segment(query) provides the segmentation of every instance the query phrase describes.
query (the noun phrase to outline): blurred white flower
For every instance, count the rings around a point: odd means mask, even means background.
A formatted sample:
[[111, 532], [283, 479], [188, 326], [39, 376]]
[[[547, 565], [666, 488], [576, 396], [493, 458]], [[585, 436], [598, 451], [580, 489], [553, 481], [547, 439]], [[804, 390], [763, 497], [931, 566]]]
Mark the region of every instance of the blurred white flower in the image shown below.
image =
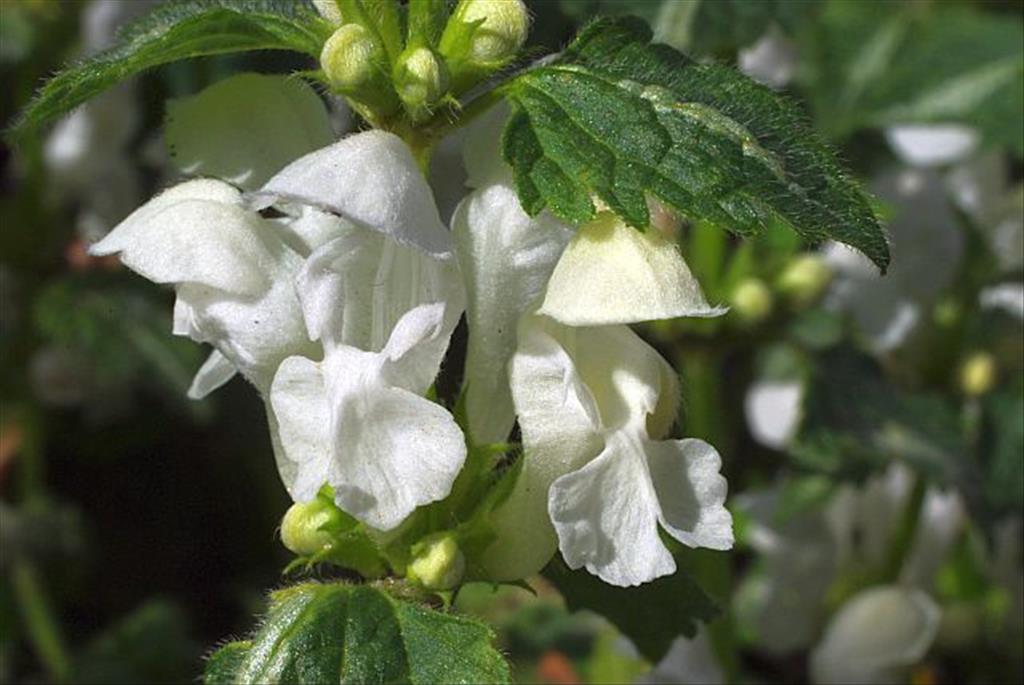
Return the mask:
[[922, 659], [936, 636], [941, 616], [941, 610], [928, 595], [918, 590], [897, 586], [877, 586], [863, 591], [846, 602], [829, 623], [822, 640], [811, 653], [810, 668], [812, 681], [816, 683], [904, 683], [907, 670]]
[[802, 414], [802, 408], [804, 393], [804, 382], [799, 379], [777, 380], [762, 379], [752, 384], [745, 397], [744, 405], [746, 418], [752, 435], [760, 444], [775, 449], [782, 449], [789, 445], [797, 432]]
[[738, 56], [738, 67], [743, 73], [757, 81], [772, 88], [781, 89], [791, 81], [796, 71], [798, 56], [796, 46], [773, 24], [760, 39], [753, 44], [739, 51]]
[[884, 176], [872, 185], [875, 193], [892, 205], [894, 215], [887, 226], [891, 240], [892, 265], [884, 278], [867, 259], [845, 246], [833, 243], [826, 248], [825, 255], [836, 274], [826, 300], [827, 306], [849, 312], [869, 347], [877, 353], [886, 353], [902, 345], [922, 319], [923, 313], [952, 281], [958, 269], [963, 251], [964, 237], [943, 190], [941, 178], [933, 171], [907, 170]]
[[678, 637], [672, 642], [667, 653], [651, 672], [634, 681], [639, 685], [725, 685], [726, 676], [716, 658], [706, 631], [702, 629], [694, 638]]
[[913, 167], [930, 167], [951, 164], [965, 159], [976, 149], [980, 141], [979, 133], [971, 127], [955, 124], [902, 124], [888, 127], [885, 131], [885, 136], [890, 146], [903, 162]]

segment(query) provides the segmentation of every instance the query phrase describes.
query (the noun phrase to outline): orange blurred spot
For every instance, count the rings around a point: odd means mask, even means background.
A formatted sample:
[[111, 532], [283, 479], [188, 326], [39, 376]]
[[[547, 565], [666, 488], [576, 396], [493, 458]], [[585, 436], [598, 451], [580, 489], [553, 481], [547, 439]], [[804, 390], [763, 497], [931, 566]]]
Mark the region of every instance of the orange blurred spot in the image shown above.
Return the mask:
[[577, 673], [571, 660], [562, 652], [555, 650], [548, 650], [541, 655], [537, 667], [537, 675], [541, 681], [555, 685], [580, 685], [582, 681]]

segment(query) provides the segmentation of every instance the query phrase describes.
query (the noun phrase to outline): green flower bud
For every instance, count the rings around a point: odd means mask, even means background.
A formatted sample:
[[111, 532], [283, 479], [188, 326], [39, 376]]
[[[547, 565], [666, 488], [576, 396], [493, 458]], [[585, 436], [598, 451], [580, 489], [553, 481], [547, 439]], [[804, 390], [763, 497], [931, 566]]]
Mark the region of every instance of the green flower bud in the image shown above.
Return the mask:
[[959, 302], [952, 298], [946, 298], [937, 303], [933, 310], [933, 318], [936, 324], [942, 327], [947, 328], [951, 327], [957, 323], [961, 317], [962, 313], [962, 308]]
[[330, 499], [319, 496], [310, 502], [293, 504], [286, 513], [281, 524], [281, 539], [286, 548], [299, 556], [310, 556], [332, 545], [334, 541], [330, 533], [323, 529], [342, 522], [342, 514]]
[[464, 23], [471, 24], [478, 22], [470, 43], [469, 58], [480, 63], [504, 63], [514, 58], [526, 40], [529, 27], [529, 15], [526, 7], [521, 0], [470, 0], [462, 3], [456, 11], [456, 17]]
[[387, 76], [387, 56], [383, 47], [366, 28], [358, 24], [347, 24], [338, 28], [326, 42], [321, 53], [321, 65], [331, 86], [338, 91], [382, 114], [392, 113], [399, 104]]
[[975, 352], [964, 361], [959, 370], [959, 383], [962, 392], [969, 396], [980, 396], [990, 391], [995, 384], [997, 375], [996, 362], [993, 356], [987, 352]]
[[394, 83], [399, 96], [415, 119], [428, 114], [431, 106], [437, 103], [447, 91], [449, 83], [448, 69], [443, 59], [428, 47], [415, 47], [408, 49], [400, 55], [395, 68]]
[[771, 314], [774, 304], [772, 293], [768, 287], [760, 278], [747, 278], [739, 283], [731, 295], [730, 302], [733, 310], [740, 318], [749, 323], [755, 323], [761, 321]]
[[799, 305], [805, 305], [817, 299], [824, 291], [831, 280], [833, 273], [830, 267], [820, 256], [812, 254], [804, 254], [790, 261], [779, 277], [778, 282], [778, 289]]
[[410, 581], [415, 582], [430, 590], [439, 591], [454, 589], [463, 578], [465, 567], [465, 559], [452, 533], [435, 533], [424, 538], [413, 547], [413, 559], [407, 568], [407, 577]]
[[515, 58], [527, 38], [529, 26], [529, 13], [522, 0], [461, 0], [447, 23], [439, 44], [439, 49], [452, 71], [452, 88], [457, 94], [462, 92], [507, 64]]

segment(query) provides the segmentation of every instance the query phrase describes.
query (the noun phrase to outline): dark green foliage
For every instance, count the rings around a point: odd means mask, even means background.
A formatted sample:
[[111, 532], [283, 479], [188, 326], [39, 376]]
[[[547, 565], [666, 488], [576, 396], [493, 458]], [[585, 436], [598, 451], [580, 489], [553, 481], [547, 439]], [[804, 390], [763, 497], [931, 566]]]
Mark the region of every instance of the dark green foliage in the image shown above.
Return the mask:
[[47, 82], [23, 111], [15, 129], [16, 134], [30, 132], [70, 111], [106, 89], [140, 72], [175, 61], [209, 55], [254, 50], [291, 50], [317, 57], [331, 29], [305, 0], [176, 0], [160, 6], [150, 14], [125, 28], [114, 47], [66, 68]]
[[831, 238], [858, 248], [884, 269], [889, 259], [886, 237], [863, 193], [846, 175], [831, 152], [803, 122], [800, 112], [784, 98], [727, 67], [698, 64], [666, 46], [649, 44], [651, 33], [643, 21], [627, 18], [596, 21], [587, 27], [555, 63], [526, 71], [504, 87], [515, 108], [504, 135], [504, 156], [512, 166], [521, 202], [531, 215], [547, 208], [569, 222], [582, 223], [594, 216], [593, 194], [635, 227], [644, 228], [649, 220], [645, 195], [653, 195], [687, 216], [742, 234], [762, 233], [773, 219], [781, 219], [811, 243]]

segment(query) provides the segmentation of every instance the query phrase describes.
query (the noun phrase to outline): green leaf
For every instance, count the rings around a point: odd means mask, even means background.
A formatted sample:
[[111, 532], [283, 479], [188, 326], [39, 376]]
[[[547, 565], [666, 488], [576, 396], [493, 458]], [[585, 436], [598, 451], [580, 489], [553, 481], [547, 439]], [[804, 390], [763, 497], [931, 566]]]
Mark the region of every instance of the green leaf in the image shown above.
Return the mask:
[[311, 682], [320, 683], [387, 683], [402, 682], [420, 684], [447, 682], [510, 683], [510, 671], [503, 657], [492, 647], [493, 632], [483, 624], [393, 597], [375, 586], [305, 583], [271, 594], [271, 609], [254, 637], [248, 642], [232, 642], [213, 654], [208, 662], [204, 679], [208, 683], [232, 682], [247, 683]]
[[717, 606], [682, 568], [671, 575], [636, 587], [624, 588], [609, 585], [582, 569], [571, 571], [560, 557], [556, 557], [543, 571], [543, 575], [556, 586], [571, 611], [587, 609], [602, 615], [633, 641], [643, 656], [655, 663], [663, 657], [673, 640], [681, 634], [691, 638], [696, 635], [698, 621], [709, 622], [719, 614]]
[[902, 459], [929, 476], [950, 483], [966, 485], [963, 456], [966, 452], [955, 407], [938, 395], [904, 391], [887, 381], [880, 367], [870, 358], [845, 348], [838, 348], [821, 356], [804, 404], [804, 426], [790, 453], [798, 462], [817, 471], [855, 479], [863, 478], [895, 459]]
[[305, 1], [291, 0], [185, 0], [165, 3], [142, 19], [124, 28], [113, 47], [61, 71], [44, 85], [22, 114], [14, 130], [15, 135], [27, 133], [64, 114], [115, 84], [148, 69], [180, 60], [208, 55], [253, 50], [291, 50], [317, 57], [332, 28]]
[[958, 8], [946, 8], [939, 2], [928, 8], [895, 3], [851, 3], [831, 3], [814, 30], [804, 37], [802, 49], [807, 65], [806, 84], [820, 126], [839, 139], [859, 129], [905, 123], [962, 123], [978, 127], [994, 144], [1005, 144], [1024, 154], [1024, 129], [1020, 126], [1024, 111], [1024, 29], [1018, 15], [989, 14]]
[[511, 164], [520, 200], [528, 213], [535, 214], [546, 208], [570, 223], [584, 223], [595, 214], [594, 195], [636, 228], [645, 228], [650, 221], [645, 196], [652, 195], [688, 217], [745, 235], [763, 233], [774, 220], [781, 221], [812, 243], [831, 238], [858, 248], [884, 269], [890, 258], [885, 234], [860, 188], [843, 171], [832, 153], [803, 121], [800, 111], [783, 97], [724, 66], [699, 64], [666, 46], [649, 44], [651, 33], [643, 22], [634, 18], [602, 19], [587, 26], [556, 62], [524, 72], [502, 87], [514, 108], [503, 138], [503, 156]]

